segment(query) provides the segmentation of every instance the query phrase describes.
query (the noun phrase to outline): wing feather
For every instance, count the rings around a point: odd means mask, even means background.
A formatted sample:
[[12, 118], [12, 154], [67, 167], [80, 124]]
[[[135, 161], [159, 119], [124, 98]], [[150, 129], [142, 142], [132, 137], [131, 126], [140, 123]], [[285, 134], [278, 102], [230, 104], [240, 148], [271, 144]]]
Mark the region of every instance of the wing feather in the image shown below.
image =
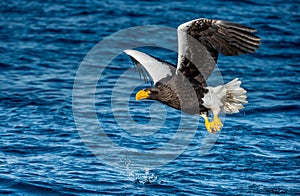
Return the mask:
[[206, 81], [211, 74], [217, 62], [218, 54], [220, 53], [226, 56], [236, 56], [241, 54], [254, 53], [259, 47], [261, 43], [261, 39], [257, 36], [253, 34], [257, 30], [246, 26], [226, 21], [205, 19], [207, 18], [202, 18], [187, 22], [179, 26], [177, 30], [178, 32], [178, 59], [177, 70], [181, 71], [185, 76], [192, 80], [196, 79], [201, 85], [206, 85]]
[[257, 30], [250, 27], [249, 27], [239, 24], [227, 21], [215, 20], [216, 22], [214, 23], [219, 24], [221, 23], [222, 25], [223, 26], [227, 28], [238, 29], [243, 31], [246, 32], [246, 31], [249, 32], [253, 33], [257, 31]]
[[153, 80], [154, 84], [158, 82], [160, 80], [166, 77], [174, 75], [174, 74], [176, 70], [173, 65], [167, 62], [161, 60], [152, 56], [136, 50], [125, 50], [124, 52], [128, 55], [129, 55], [131, 59], [136, 66], [140, 74], [144, 78], [145, 82], [149, 82], [149, 80]]

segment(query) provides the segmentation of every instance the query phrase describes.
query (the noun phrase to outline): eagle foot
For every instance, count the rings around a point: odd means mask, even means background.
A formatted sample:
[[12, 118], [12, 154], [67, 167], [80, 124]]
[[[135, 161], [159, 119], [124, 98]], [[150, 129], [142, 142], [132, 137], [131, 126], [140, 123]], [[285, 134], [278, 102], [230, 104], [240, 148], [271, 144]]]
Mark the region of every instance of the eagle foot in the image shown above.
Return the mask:
[[215, 114], [213, 119], [210, 123], [208, 117], [206, 117], [208, 116], [204, 117], [205, 123], [206, 128], [209, 133], [214, 133], [218, 131], [220, 131], [223, 126], [222, 122], [221, 121], [218, 116], [218, 115]]

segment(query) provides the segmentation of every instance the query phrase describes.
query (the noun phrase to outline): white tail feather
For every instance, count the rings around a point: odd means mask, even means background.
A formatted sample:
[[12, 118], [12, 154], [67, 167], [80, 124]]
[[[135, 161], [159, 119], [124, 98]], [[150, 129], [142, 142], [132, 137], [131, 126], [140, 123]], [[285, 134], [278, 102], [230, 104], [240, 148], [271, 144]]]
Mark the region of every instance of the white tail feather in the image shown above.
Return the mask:
[[248, 103], [246, 99], [247, 97], [246, 95], [247, 91], [241, 87], [240, 88], [241, 82], [238, 78], [237, 78], [224, 85], [220, 85], [215, 87], [208, 87], [206, 88], [210, 91], [208, 93], [204, 95], [203, 99], [203, 104], [205, 107], [210, 109], [215, 113], [222, 111], [228, 114], [237, 113], [242, 109], [245, 107], [242, 105]]
[[226, 90], [226, 96], [223, 98], [225, 98], [223, 101], [223, 110], [227, 113], [231, 114], [232, 113], [238, 113], [239, 111], [245, 107], [242, 105], [248, 103], [246, 99], [247, 97], [246, 95], [247, 91], [241, 87], [240, 88], [241, 83], [242, 82], [238, 80], [238, 77], [230, 82], [224, 85], [224, 86]]

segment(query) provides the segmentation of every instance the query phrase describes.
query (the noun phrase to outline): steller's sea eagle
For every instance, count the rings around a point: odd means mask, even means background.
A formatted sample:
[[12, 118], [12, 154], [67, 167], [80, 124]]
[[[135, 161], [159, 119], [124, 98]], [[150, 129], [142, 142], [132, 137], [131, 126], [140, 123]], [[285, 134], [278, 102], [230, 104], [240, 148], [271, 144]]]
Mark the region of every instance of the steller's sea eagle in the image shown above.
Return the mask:
[[[206, 81], [214, 69], [217, 62], [218, 54], [220, 53], [226, 56], [236, 56], [241, 54], [254, 53], [259, 47], [261, 39], [253, 34], [256, 30], [246, 26], [226, 21], [201, 18], [184, 23], [177, 28], [178, 38], [178, 59], [177, 68], [173, 65], [160, 59], [136, 50], [129, 49], [124, 51], [132, 60], [139, 70], [145, 75], [145, 73], [153, 79], [154, 86], [138, 91], [136, 95], [136, 100], [146, 99], [157, 100], [171, 107], [181, 110], [186, 113], [201, 115], [204, 119], [206, 128], [209, 133], [213, 133], [220, 130], [223, 125], [218, 116], [219, 112], [224, 112], [228, 114], [239, 112], [247, 102], [246, 90], [240, 87], [241, 83], [237, 78], [226, 84], [213, 87], [207, 85]], [[209, 120], [209, 113], [213, 113], [213, 120]]]

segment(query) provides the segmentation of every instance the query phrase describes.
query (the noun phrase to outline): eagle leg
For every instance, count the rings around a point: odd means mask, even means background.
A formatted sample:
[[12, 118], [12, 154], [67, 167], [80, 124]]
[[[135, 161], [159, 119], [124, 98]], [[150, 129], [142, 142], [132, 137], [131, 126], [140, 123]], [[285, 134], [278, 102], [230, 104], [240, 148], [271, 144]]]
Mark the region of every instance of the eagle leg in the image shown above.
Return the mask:
[[221, 121], [218, 116], [218, 114], [214, 114], [214, 117], [212, 121], [210, 123], [207, 115], [202, 115], [202, 118], [203, 116], [205, 122], [205, 126], [208, 132], [211, 133], [215, 133], [216, 131], [220, 131], [223, 126], [222, 122]]

